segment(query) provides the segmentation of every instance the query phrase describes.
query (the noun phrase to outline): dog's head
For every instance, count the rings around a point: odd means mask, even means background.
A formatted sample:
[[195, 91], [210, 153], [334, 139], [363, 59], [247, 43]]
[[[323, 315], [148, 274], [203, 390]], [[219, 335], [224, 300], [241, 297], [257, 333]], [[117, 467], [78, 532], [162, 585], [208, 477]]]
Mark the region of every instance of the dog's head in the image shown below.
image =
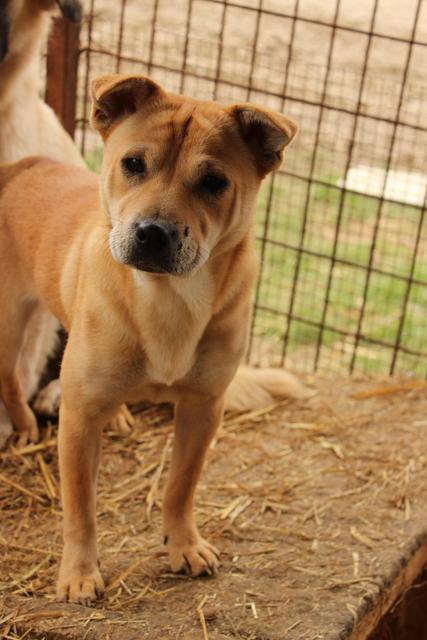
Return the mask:
[[0, 64], [5, 58], [9, 51], [28, 46], [23, 33], [30, 30], [35, 25], [37, 25], [37, 18], [44, 12], [52, 12], [57, 6], [65, 18], [72, 22], [77, 22], [81, 20], [82, 14], [82, 6], [80, 0], [0, 0]]
[[250, 228], [256, 195], [261, 181], [266, 174], [278, 168], [282, 160], [283, 150], [296, 134], [297, 126], [286, 117], [249, 104], [226, 106], [214, 102], [200, 101], [168, 93], [150, 79], [142, 76], [105, 76], [94, 81], [92, 87], [93, 98], [92, 123], [104, 138], [105, 144], [101, 183], [101, 196], [110, 226], [110, 248], [116, 261], [145, 271], [180, 275], [189, 273], [201, 266], [209, 257], [230, 249], [242, 240]]

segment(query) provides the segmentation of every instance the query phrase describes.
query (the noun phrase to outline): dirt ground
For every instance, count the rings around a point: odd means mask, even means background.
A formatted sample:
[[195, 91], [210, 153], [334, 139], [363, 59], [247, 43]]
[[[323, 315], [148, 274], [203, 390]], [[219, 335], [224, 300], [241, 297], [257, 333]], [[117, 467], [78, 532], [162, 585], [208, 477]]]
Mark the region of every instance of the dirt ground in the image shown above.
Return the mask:
[[[332, 30], [337, 3], [333, 0], [304, 0], [298, 3], [293, 0], [238, 1], [227, 7], [223, 17], [223, 3], [204, 0], [169, 2], [161, 0], [155, 5], [154, 1], [126, 0], [124, 13], [116, 0], [95, 0], [91, 46], [108, 54], [91, 57], [91, 75], [108, 71], [147, 71], [136, 62], [153, 61], [148, 72], [170, 89], [177, 89], [201, 97], [212, 97], [213, 81], [218, 73], [220, 80], [215, 97], [221, 100], [251, 99], [278, 109], [284, 108], [281, 99], [271, 94], [287, 96], [286, 110], [292, 115], [306, 118], [306, 130], [318, 112], [303, 101], [323, 102], [355, 112], [374, 6], [373, 0], [364, 0], [357, 3], [341, 0], [336, 22], [339, 28]], [[417, 0], [379, 0], [373, 30], [386, 37], [374, 37], [371, 42], [360, 112], [382, 118], [395, 118], [399, 107], [400, 88], [409, 48], [417, 5]], [[427, 81], [424, 62], [427, 42], [427, 4], [422, 2], [414, 39], [421, 44], [413, 45], [399, 120], [421, 127], [425, 121]], [[340, 114], [340, 134], [334, 129], [334, 138], [348, 139], [351, 120]], [[399, 156], [414, 141], [408, 132], [398, 130]], [[376, 146], [387, 148], [389, 141], [388, 126], [382, 126]], [[332, 112], [331, 123], [326, 116], [324, 136], [329, 140], [327, 129], [336, 123], [337, 114]], [[374, 140], [376, 131], [365, 121], [363, 135]], [[323, 84], [328, 64], [330, 71], [325, 96]], [[119, 51], [125, 58], [118, 67], [114, 55]], [[408, 143], [401, 149], [400, 138]], [[262, 7], [259, 21], [256, 9]], [[246, 88], [249, 84], [252, 89], [249, 97]], [[283, 87], [286, 69], [287, 81]], [[125, 27], [120, 28], [121, 18]], [[86, 33], [82, 41], [86, 45]]]
[[[294, 54], [318, 64], [324, 62], [331, 34], [331, 26], [334, 22], [337, 5], [340, 5], [336, 17], [337, 31], [333, 63], [338, 63], [344, 68], [358, 66], [366, 43], [366, 37], [344, 30], [349, 28], [370, 32], [375, 0], [361, 0], [357, 3], [347, 0], [303, 0], [298, 3], [293, 0], [238, 0], [227, 7], [223, 36], [224, 44], [240, 47], [251, 47], [255, 36], [258, 7], [263, 12], [256, 44], [258, 52], [283, 56], [289, 43], [293, 16], [300, 18], [295, 36]], [[188, 0], [173, 2], [161, 0], [157, 3], [157, 29], [185, 35], [187, 21], [190, 14], [190, 34], [201, 39], [217, 40], [221, 32], [222, 2], [214, 2], [207, 0], [192, 0], [190, 12]], [[396, 39], [410, 40], [417, 6], [417, 0], [407, 0], [403, 3], [398, 0], [379, 0], [373, 29], [376, 33]], [[390, 73], [402, 67], [402, 54], [407, 46], [395, 40], [374, 38], [371, 65]], [[130, 26], [140, 30], [141, 42], [147, 32], [147, 25], [152, 19], [155, 5], [154, 1], [127, 0], [124, 13], [125, 22]], [[120, 3], [115, 0], [95, 0], [94, 8], [98, 17], [118, 21], [121, 10]], [[415, 38], [417, 42], [427, 44], [427, 7], [422, 3]], [[425, 70], [415, 62], [412, 72], [425, 80]], [[424, 52], [421, 47], [413, 53], [421, 61]], [[123, 45], [126, 49], [126, 33]]]
[[[160, 513], [162, 490], [169, 463], [171, 443], [171, 413], [169, 407], [140, 411], [134, 433], [124, 438], [108, 432], [105, 436], [98, 505], [100, 556], [108, 587], [104, 599], [93, 608], [54, 603], [54, 583], [61, 546], [55, 427], [46, 426], [41, 444], [17, 451], [11, 447], [0, 455], [0, 499], [2, 506], [0, 529], [0, 636], [6, 638], [198, 640], [335, 640], [348, 638], [357, 623], [385, 595], [409, 558], [427, 542], [427, 530], [425, 518], [427, 482], [427, 392], [425, 383], [404, 382], [402, 389], [387, 380], [322, 378], [311, 381], [317, 394], [308, 401], [284, 401], [265, 413], [228, 418], [210, 450], [209, 461], [198, 490], [197, 519], [204, 535], [222, 550], [222, 569], [216, 578], [193, 579], [170, 574], [161, 540]], [[376, 392], [373, 397], [352, 397], [367, 390]]]

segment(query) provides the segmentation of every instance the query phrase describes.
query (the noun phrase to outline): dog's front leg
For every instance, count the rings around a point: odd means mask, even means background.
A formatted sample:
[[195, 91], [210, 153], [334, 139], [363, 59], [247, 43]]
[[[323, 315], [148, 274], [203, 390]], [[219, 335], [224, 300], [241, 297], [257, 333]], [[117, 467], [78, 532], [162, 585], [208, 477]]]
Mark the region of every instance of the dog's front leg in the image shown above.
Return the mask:
[[197, 482], [201, 472], [206, 452], [213, 436], [222, 419], [223, 409], [223, 397], [213, 398], [202, 398], [192, 395], [180, 399], [176, 407], [175, 428], [175, 436], [170, 474], [164, 497], [163, 510], [164, 533], [169, 555], [170, 564], [173, 571], [177, 572], [184, 569], [195, 576], [205, 573], [215, 574], [219, 565], [219, 553], [211, 544], [203, 539], [199, 533], [193, 517], [193, 500]]
[[64, 545], [56, 596], [61, 600], [87, 604], [96, 599], [104, 590], [104, 585], [98, 566], [96, 539], [96, 488], [98, 467], [100, 454], [102, 429], [108, 417], [101, 419], [102, 413], [98, 414], [96, 419], [88, 419], [84, 408], [72, 409], [62, 403], [60, 413], [58, 446], [63, 512], [63, 527]]

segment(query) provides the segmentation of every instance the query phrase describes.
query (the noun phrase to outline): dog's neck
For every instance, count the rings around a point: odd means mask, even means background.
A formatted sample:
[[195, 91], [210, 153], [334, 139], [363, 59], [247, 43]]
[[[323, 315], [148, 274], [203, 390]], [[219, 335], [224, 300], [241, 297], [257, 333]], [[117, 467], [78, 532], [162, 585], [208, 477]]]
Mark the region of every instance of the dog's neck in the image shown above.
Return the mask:
[[38, 11], [30, 20], [26, 20], [24, 27], [14, 29], [11, 39], [9, 52], [4, 60], [0, 65], [0, 115], [14, 107], [14, 103], [24, 100], [40, 99], [39, 94], [41, 74], [41, 48], [46, 39], [49, 26], [50, 15], [44, 11]]
[[[163, 275], [155, 275], [141, 271], [131, 270], [138, 297], [141, 294], [155, 296], [156, 300], [163, 299], [170, 307], [167, 314], [170, 318], [174, 304], [182, 305], [188, 315], [199, 318], [206, 313], [210, 316], [219, 312], [224, 305], [228, 303], [229, 299], [240, 286], [239, 270], [233, 269], [238, 261], [250, 253], [253, 260], [253, 242], [247, 234], [240, 242], [217, 255], [214, 253], [203, 266], [187, 276]], [[233, 273], [233, 282], [228, 281]]]
[[[151, 313], [161, 325], [174, 325], [178, 315], [186, 326], [195, 322], [205, 324], [211, 315], [215, 290], [210, 268], [208, 263], [194, 273], [188, 276], [157, 276], [140, 271], [132, 270], [135, 298], [151, 305]], [[139, 305], [134, 298], [135, 308]]]
[[242, 289], [242, 274], [248, 277], [246, 268], [236, 269], [236, 263], [253, 250], [251, 244], [248, 239], [219, 257], [210, 259], [196, 272], [186, 277], [178, 276], [157, 276], [133, 270], [129, 272], [131, 278], [130, 287], [132, 291], [128, 313], [132, 319], [136, 337], [147, 357], [146, 369], [148, 376], [152, 382], [170, 385], [183, 378], [193, 366], [198, 345], [213, 317], [222, 311]]
[[133, 287], [132, 301], [128, 311], [132, 319], [137, 340], [145, 355], [145, 371], [150, 382], [169, 386], [186, 375], [193, 365], [198, 344], [209, 321], [214, 297], [214, 288], [211, 275], [206, 264], [195, 274], [187, 278], [168, 276], [155, 277], [144, 272], [132, 271]]

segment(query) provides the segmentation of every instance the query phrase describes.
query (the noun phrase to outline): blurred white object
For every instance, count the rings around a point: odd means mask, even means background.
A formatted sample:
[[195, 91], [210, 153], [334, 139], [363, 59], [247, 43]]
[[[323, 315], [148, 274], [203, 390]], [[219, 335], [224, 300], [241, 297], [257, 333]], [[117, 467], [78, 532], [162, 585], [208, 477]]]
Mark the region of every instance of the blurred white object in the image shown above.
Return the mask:
[[346, 180], [338, 180], [338, 186], [343, 187], [349, 190], [362, 194], [379, 197], [383, 196], [386, 200], [400, 202], [406, 204], [418, 206], [423, 206], [425, 201], [427, 189], [427, 176], [422, 174], [413, 172], [389, 170], [386, 177], [385, 169], [360, 165], [359, 166], [348, 169]]

